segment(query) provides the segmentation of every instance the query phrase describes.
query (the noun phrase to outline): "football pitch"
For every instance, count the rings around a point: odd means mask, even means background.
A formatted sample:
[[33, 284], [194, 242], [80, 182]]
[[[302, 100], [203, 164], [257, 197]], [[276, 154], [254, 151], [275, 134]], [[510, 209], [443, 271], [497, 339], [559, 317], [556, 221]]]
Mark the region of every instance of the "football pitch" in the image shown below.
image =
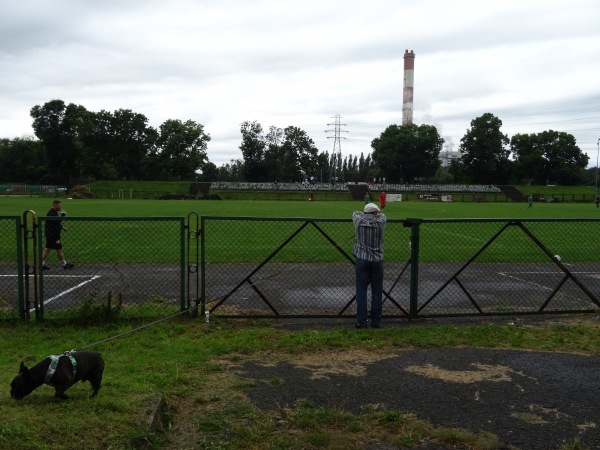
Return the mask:
[[[317, 193], [315, 201], [282, 201], [218, 200], [195, 200], [77, 199], [60, 199], [69, 216], [84, 217], [179, 217], [194, 213], [204, 216], [248, 217], [350, 218], [354, 210], [362, 210], [364, 203], [357, 201], [319, 201]], [[592, 203], [535, 203], [528, 211], [526, 202], [518, 203], [433, 202], [422, 201], [411, 201], [407, 202], [389, 202], [383, 212], [391, 219], [419, 218], [434, 219], [457, 218], [503, 218], [520, 219], [543, 218], [600, 218], [600, 210]], [[51, 208], [52, 198], [19, 197], [0, 197], [0, 216], [19, 216], [31, 209], [39, 215], [44, 215]]]

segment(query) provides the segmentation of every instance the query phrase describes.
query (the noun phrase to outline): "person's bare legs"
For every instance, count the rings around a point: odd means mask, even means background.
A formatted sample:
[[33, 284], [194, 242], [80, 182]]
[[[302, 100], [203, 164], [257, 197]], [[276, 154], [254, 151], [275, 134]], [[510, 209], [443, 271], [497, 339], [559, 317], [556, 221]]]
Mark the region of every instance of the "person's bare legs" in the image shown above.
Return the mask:
[[[58, 258], [63, 268], [71, 268], [72, 266], [67, 263], [65, 259], [63, 250], [62, 249], [58, 249], [56, 250]], [[48, 256], [51, 250], [52, 249], [46, 248], [45, 248], [42, 255], [42, 264], [43, 270], [47, 270], [48, 268], [45, 263]]]

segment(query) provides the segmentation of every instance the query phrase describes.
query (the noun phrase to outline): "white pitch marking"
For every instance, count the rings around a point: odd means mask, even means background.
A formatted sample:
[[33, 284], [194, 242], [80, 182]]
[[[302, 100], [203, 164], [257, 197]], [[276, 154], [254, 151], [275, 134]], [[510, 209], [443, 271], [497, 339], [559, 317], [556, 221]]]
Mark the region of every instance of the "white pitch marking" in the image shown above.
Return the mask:
[[[519, 281], [525, 284], [529, 284], [546, 290], [552, 291], [555, 289], [550, 287], [521, 278], [513, 275], [509, 275], [510, 272], [498, 272], [499, 275], [514, 279]], [[566, 272], [558, 271], [533, 271], [529, 272], [516, 272], [522, 274], [563, 274]], [[595, 275], [599, 272], [570, 272], [573, 274], [593, 274]]]
[[[74, 286], [62, 292], [55, 296], [45, 300], [43, 305], [46, 305], [54, 300], [63, 296], [91, 282], [100, 277], [100, 275], [94, 275], [89, 279]], [[87, 277], [83, 275], [67, 275], [62, 277], [78, 278]], [[46, 277], [52, 277], [52, 275], [46, 275]], [[35, 309], [30, 309], [30, 312], [34, 310]]]
[[[552, 291], [553, 289], [547, 286], [541, 285], [542, 284], [532, 282], [513, 275], [508, 275], [507, 273], [499, 272], [500, 275], [517, 280], [526, 284], [528, 284], [544, 289]], [[528, 272], [531, 273], [541, 273], [539, 272]], [[543, 273], [547, 273], [549, 272], [545, 272]]]

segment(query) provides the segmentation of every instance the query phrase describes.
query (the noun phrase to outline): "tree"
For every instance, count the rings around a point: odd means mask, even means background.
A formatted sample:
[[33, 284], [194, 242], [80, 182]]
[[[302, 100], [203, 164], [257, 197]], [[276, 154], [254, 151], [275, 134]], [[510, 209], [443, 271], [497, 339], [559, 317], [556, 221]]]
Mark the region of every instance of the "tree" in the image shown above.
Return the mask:
[[282, 176], [284, 180], [299, 180], [303, 175], [310, 176], [316, 174], [318, 151], [312, 140], [304, 131], [297, 127], [290, 126], [284, 129], [284, 141], [281, 147], [281, 156], [283, 156], [282, 165], [283, 171]]
[[454, 182], [454, 178], [452, 174], [445, 168], [440, 166], [433, 177], [429, 178], [426, 182], [432, 184], [451, 184]]
[[517, 180], [526, 184], [533, 184], [541, 172], [543, 161], [543, 151], [541, 147], [536, 144], [536, 135], [532, 134], [517, 134], [512, 137], [510, 143], [512, 152], [514, 156], [516, 173]]
[[200, 181], [204, 181], [206, 182], [213, 181], [217, 181], [219, 174], [219, 170], [215, 164], [211, 162], [206, 162], [203, 166], [201, 175], [198, 177]]
[[454, 182], [461, 183], [466, 183], [470, 181], [470, 177], [467, 176], [465, 166], [460, 158], [456, 159], [452, 158], [448, 170], [449, 174], [454, 178]]
[[582, 171], [581, 180], [581, 184], [587, 186], [596, 186], [597, 178], [597, 171], [596, 167], [591, 167]]
[[550, 130], [535, 134], [528, 135], [524, 134], [515, 135], [511, 140], [511, 147], [515, 155], [516, 164], [520, 172], [533, 184], [546, 184], [551, 183], [555, 184], [570, 185], [578, 184], [581, 180], [582, 172], [586, 167], [590, 158], [579, 149], [575, 139], [571, 134]]
[[328, 169], [330, 178], [329, 181], [335, 184], [339, 182], [343, 182], [347, 179], [343, 169], [343, 162], [340, 156], [340, 152], [332, 151], [328, 164]]
[[266, 146], [264, 160], [265, 168], [267, 179], [272, 181], [283, 180], [283, 168], [282, 164], [283, 156], [283, 150], [280, 144], [283, 137], [283, 130], [275, 126], [270, 126], [269, 131], [264, 137]]
[[81, 138], [84, 143], [79, 160], [79, 167], [82, 174], [97, 179], [123, 179], [127, 180], [144, 178], [144, 160], [149, 154], [156, 141], [157, 131], [147, 125], [148, 120], [144, 115], [121, 109], [112, 113], [102, 110], [96, 113], [89, 113], [89, 119], [82, 128]]
[[505, 183], [510, 175], [510, 163], [509, 159], [510, 151], [504, 147], [510, 143], [508, 137], [501, 132], [502, 121], [490, 113], [486, 113], [471, 121], [471, 129], [467, 131], [461, 141], [459, 149], [462, 154], [461, 159], [465, 171], [474, 183], [490, 184], [497, 183]]
[[440, 165], [439, 156], [444, 141], [440, 136], [435, 126], [431, 125], [422, 125], [418, 126], [414, 124], [400, 125], [392, 124], [379, 137], [374, 139], [371, 144], [373, 151], [372, 156], [381, 175], [386, 177], [386, 181], [393, 182], [411, 181], [420, 178], [433, 176]]
[[320, 152], [317, 157], [317, 172], [319, 175], [319, 179], [322, 183], [324, 180], [328, 180], [329, 170], [329, 155], [327, 151], [323, 152]]
[[90, 179], [111, 180], [115, 180], [119, 178], [112, 153], [111, 131], [112, 114], [103, 110], [97, 113], [90, 113], [90, 120], [86, 121], [83, 127], [82, 138], [83, 145], [78, 160], [78, 168], [82, 176]]
[[0, 139], [0, 180], [10, 181], [24, 183], [45, 183], [48, 179], [48, 171], [43, 162], [43, 149], [41, 141], [37, 140], [32, 137], [24, 137], [11, 140], [7, 139]]
[[71, 185], [78, 175], [77, 162], [82, 145], [81, 140], [81, 131], [89, 115], [86, 109], [82, 106], [71, 104], [67, 105], [61, 100], [53, 100], [41, 106], [37, 105], [31, 109], [30, 114], [34, 120], [32, 126], [35, 134], [43, 143], [45, 155], [45, 162], [47, 166], [51, 182]]
[[[367, 179], [367, 173], [369, 168], [363, 152], [361, 152], [358, 162], [358, 172], [357, 179], [351, 181], [366, 181]], [[370, 162], [370, 153], [368, 156]]]
[[239, 148], [242, 152], [244, 163], [244, 179], [248, 181], [266, 181], [267, 177], [267, 172], [265, 162], [265, 153], [266, 141], [264, 136], [262, 126], [257, 122], [246, 121], [241, 124], [240, 129], [242, 136], [242, 142]]
[[218, 181], [229, 181], [231, 182], [240, 181], [241, 175], [243, 168], [243, 162], [240, 160], [231, 160], [230, 163], [226, 163], [219, 167], [218, 172]]
[[166, 179], [191, 180], [196, 179], [196, 173], [207, 160], [207, 156], [206, 152], [207, 144], [210, 140], [210, 135], [204, 133], [204, 126], [191, 120], [185, 121], [169, 119], [159, 126], [160, 133], [157, 142], [158, 152], [158, 156], [166, 175]]
[[135, 113], [130, 110], [119, 109], [115, 111], [112, 117], [110, 132], [110, 136], [112, 141], [112, 151], [116, 168], [119, 178], [127, 180], [134, 179], [138, 179], [142, 176], [141, 167], [141, 163], [155, 144], [158, 134], [154, 128], [148, 126], [148, 120], [143, 114]]

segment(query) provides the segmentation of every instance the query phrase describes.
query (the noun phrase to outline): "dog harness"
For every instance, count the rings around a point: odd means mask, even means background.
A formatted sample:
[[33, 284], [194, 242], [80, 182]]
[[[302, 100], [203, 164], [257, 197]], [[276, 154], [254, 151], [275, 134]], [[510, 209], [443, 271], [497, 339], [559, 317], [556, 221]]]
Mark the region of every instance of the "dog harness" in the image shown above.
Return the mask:
[[73, 369], [73, 379], [76, 375], [76, 368], [77, 364], [75, 358], [68, 352], [63, 353], [65, 354], [59, 355], [52, 355], [48, 356], [51, 360], [46, 374], [45, 381], [46, 384], [51, 385], [51, 380], [57, 368], [59, 360], [62, 356], [68, 356], [71, 362]]

